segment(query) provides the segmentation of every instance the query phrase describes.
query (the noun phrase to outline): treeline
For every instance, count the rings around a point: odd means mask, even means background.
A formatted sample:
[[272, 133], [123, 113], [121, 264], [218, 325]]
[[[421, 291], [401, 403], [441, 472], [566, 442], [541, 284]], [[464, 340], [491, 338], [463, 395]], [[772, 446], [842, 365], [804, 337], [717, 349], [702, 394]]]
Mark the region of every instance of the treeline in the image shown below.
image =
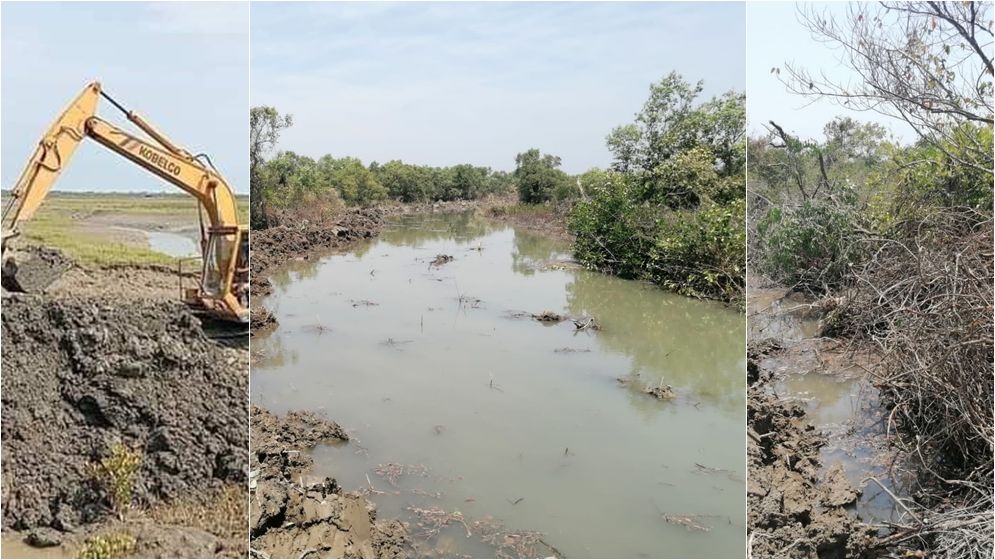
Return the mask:
[[606, 139], [614, 160], [610, 170], [590, 170], [579, 178], [576, 195], [582, 197], [570, 214], [570, 229], [576, 236], [575, 254], [580, 261], [595, 268], [629, 278], [645, 279], [686, 295], [742, 302], [745, 295], [745, 157], [745, 95], [732, 92], [701, 101], [702, 82], [690, 83], [674, 72], [651, 86], [649, 98], [632, 123], [615, 128]]
[[475, 200], [491, 194], [509, 193], [512, 187], [509, 173], [484, 167], [463, 164], [447, 167], [435, 167], [411, 164], [393, 160], [382, 164], [374, 161], [367, 165], [355, 157], [336, 158], [328, 154], [317, 159], [283, 150], [264, 163], [260, 170], [260, 179], [263, 183], [267, 204], [279, 206], [294, 206], [330, 195], [335, 196], [347, 205], [364, 206], [390, 200], [408, 203], [432, 201]]

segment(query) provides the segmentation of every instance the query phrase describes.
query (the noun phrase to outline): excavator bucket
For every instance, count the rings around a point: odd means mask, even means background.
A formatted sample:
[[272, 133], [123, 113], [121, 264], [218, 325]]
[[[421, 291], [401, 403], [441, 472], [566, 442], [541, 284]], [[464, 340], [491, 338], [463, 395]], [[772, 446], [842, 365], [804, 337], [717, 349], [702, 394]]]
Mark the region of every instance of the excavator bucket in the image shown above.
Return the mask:
[[8, 241], [14, 235], [4, 232], [3, 237], [2, 275], [0, 275], [0, 284], [7, 292], [34, 293], [41, 293], [47, 289], [71, 267], [71, 262], [57, 251], [39, 248], [33, 248], [22, 251], [13, 251], [8, 245]]

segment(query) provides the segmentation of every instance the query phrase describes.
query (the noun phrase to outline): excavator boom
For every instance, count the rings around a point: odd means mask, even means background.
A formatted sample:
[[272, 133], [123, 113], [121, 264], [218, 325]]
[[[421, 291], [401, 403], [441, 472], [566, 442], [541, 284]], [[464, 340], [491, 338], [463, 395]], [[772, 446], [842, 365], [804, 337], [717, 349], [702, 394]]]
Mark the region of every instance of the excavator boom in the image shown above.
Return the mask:
[[[191, 195], [198, 201], [200, 210], [207, 215], [209, 226], [202, 233], [201, 247], [203, 266], [199, 287], [184, 293], [184, 300], [216, 317], [239, 322], [248, 322], [248, 228], [239, 224], [237, 201], [230, 186], [216, 170], [170, 140], [139, 115], [127, 110], [102, 91], [99, 82], [87, 86], [46, 132], [14, 187], [2, 215], [3, 234], [4, 272], [12, 272], [13, 266], [8, 264], [7, 247], [9, 240], [17, 236], [19, 225], [34, 214], [84, 138], [90, 137], [105, 147]], [[136, 136], [96, 116], [97, 103], [102, 95], [150, 137], [152, 141]]]

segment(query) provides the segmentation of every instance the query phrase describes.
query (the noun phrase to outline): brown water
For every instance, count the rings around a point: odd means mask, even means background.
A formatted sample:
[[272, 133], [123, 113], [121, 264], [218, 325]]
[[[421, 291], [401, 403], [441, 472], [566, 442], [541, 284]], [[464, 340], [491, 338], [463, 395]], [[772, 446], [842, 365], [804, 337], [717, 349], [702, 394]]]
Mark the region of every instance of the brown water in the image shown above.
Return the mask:
[[[345, 488], [367, 488], [382, 517], [408, 520], [416, 534], [425, 509], [457, 510], [467, 522], [418, 538], [421, 554], [494, 556], [495, 544], [483, 542], [474, 521], [492, 520], [506, 528], [540, 532], [544, 541], [568, 557], [738, 557], [745, 554], [744, 315], [723, 306], [676, 296], [648, 285], [583, 270], [565, 263], [570, 245], [509, 227], [491, 225], [469, 214], [417, 216], [399, 220], [379, 238], [349, 253], [297, 262], [272, 278], [276, 292], [265, 301], [281, 325], [275, 332], [252, 343], [266, 357], [253, 367], [252, 400], [279, 414], [292, 409], [313, 409], [342, 424], [354, 438], [349, 444], [316, 448], [316, 474], [335, 476]], [[527, 316], [547, 310], [575, 317], [595, 317], [603, 328], [578, 332], [571, 321], [546, 326]], [[642, 390], [658, 383], [670, 384], [678, 393], [674, 401], [659, 401]], [[438, 253], [456, 258], [439, 268], [429, 265]], [[387, 464], [403, 465], [404, 475], [394, 481]], [[540, 545], [535, 554], [552, 552]]]

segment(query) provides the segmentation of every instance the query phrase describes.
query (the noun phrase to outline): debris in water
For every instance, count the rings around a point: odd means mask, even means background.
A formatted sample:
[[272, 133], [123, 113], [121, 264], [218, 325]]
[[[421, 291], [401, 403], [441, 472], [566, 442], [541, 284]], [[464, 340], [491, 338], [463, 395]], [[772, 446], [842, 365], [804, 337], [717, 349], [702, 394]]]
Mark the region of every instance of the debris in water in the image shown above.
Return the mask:
[[421, 508], [413, 506], [406, 508], [418, 517], [417, 527], [422, 531], [416, 536], [428, 538], [438, 536], [441, 530], [451, 524], [457, 523], [462, 524], [466, 531], [466, 536], [471, 537], [472, 533], [462, 513], [458, 511], [448, 512], [441, 508], [437, 507]]
[[593, 317], [581, 317], [583, 318], [573, 319], [573, 322], [577, 330], [577, 331], [592, 330], [600, 330], [600, 326], [597, 322]]
[[592, 350], [585, 348], [579, 348], [561, 347], [563, 348], [558, 348], [553, 351], [556, 353], [587, 353]]
[[659, 386], [644, 389], [644, 392], [660, 400], [671, 400], [676, 398], [676, 393], [670, 385], [657, 385]]
[[664, 514], [660, 517], [667, 523], [681, 526], [690, 531], [704, 532], [708, 532], [713, 528], [703, 524], [700, 519], [704, 516], [695, 514], [685, 515], [674, 515]]
[[446, 430], [445, 426], [441, 425], [435, 425], [434, 427], [433, 425], [433, 430], [436, 435], [441, 435]]
[[311, 333], [315, 333], [319, 335], [323, 334], [332, 330], [331, 328], [321, 324], [312, 324], [310, 325], [306, 325], [301, 329], [305, 332]]
[[442, 492], [430, 492], [425, 490], [419, 489], [415, 489], [411, 490], [412, 494], [425, 497], [436, 499], [441, 499], [443, 495]]
[[428, 468], [423, 465], [405, 465], [393, 463], [381, 464], [375, 469], [376, 474], [393, 486], [397, 487], [397, 482], [402, 476], [411, 475], [415, 475], [424, 477], [428, 477]]
[[400, 350], [400, 346], [414, 342], [411, 340], [396, 340], [389, 336], [385, 341], [380, 344], [388, 347], [395, 348]]
[[440, 267], [454, 260], [454, 257], [450, 255], [439, 254], [430, 262], [430, 266]]
[[367, 300], [351, 300], [352, 306], [355, 307], [363, 306], [367, 307], [378, 306], [378, 303]]
[[564, 316], [550, 311], [544, 311], [539, 314], [532, 314], [532, 318], [540, 322], [553, 324], [561, 322], [568, 318]]

